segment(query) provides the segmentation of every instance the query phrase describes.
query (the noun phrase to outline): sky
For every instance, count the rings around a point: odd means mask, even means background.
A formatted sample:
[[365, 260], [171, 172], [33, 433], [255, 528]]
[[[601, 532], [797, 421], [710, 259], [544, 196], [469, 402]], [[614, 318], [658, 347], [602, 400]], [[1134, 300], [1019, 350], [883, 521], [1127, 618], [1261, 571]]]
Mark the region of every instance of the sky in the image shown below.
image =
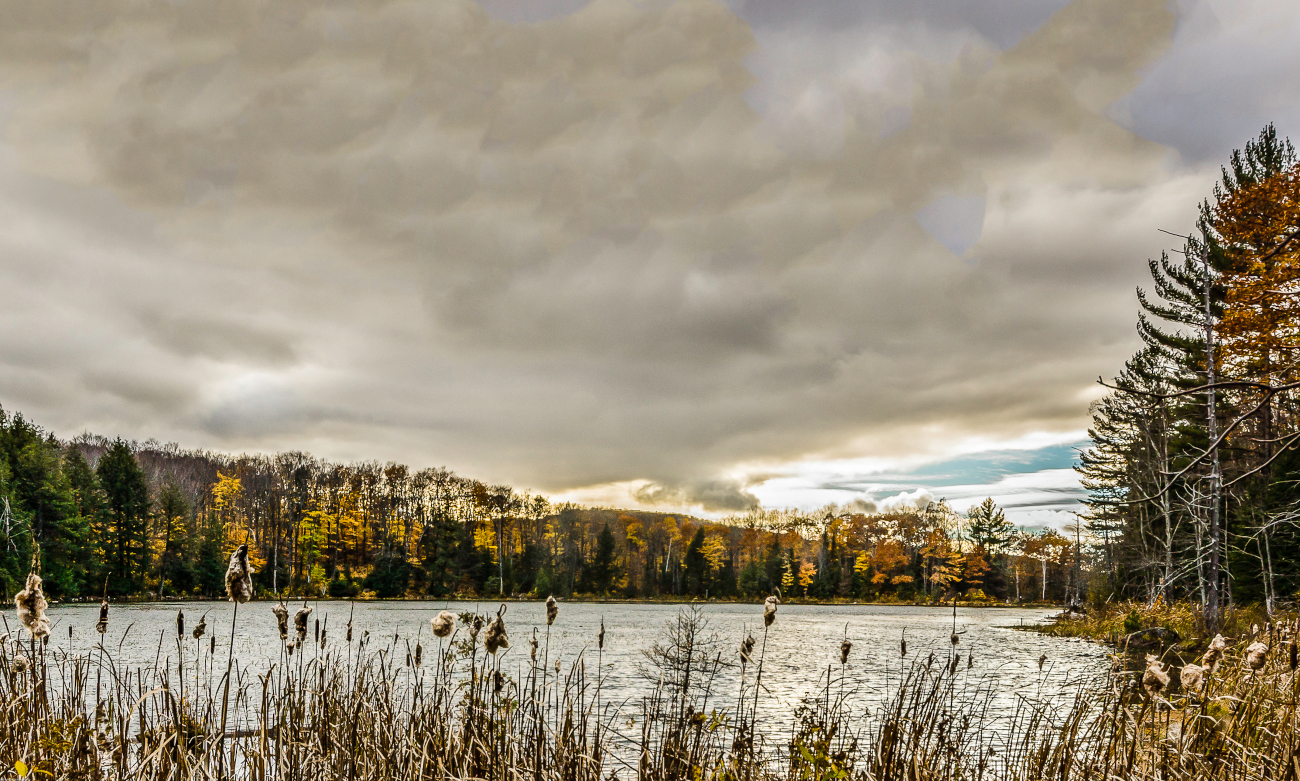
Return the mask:
[[331, 460], [372, 459], [438, 467], [575, 501], [720, 516], [757, 506], [894, 505], [945, 497], [959, 510], [993, 495], [1021, 525], [1063, 527], [1082, 494], [1070, 466], [1086, 440], [1089, 405], [1137, 346], [1135, 289], [1174, 231], [1188, 231], [1228, 155], [1273, 121], [1284, 136], [1300, 126], [1300, 21], [1290, 0], [824, 0], [497, 0], [387, 3], [121, 2], [0, 3], [0, 403], [67, 437], [84, 431], [228, 452], [303, 450]]

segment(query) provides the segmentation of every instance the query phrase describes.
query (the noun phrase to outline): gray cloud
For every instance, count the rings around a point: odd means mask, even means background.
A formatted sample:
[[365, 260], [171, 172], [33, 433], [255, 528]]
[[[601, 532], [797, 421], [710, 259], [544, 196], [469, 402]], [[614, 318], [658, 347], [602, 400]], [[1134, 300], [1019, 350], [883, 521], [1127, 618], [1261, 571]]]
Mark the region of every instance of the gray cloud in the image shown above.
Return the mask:
[[[753, 504], [745, 484], [718, 476], [738, 464], [837, 454], [923, 451], [945, 437], [1079, 427], [1093, 378], [1113, 371], [1132, 348], [1133, 286], [1164, 239], [1154, 229], [1187, 224], [1212, 172], [1169, 169], [1166, 148], [1126, 130], [1107, 113], [1168, 49], [1175, 21], [1163, 0], [1078, 0], [1053, 15], [1002, 2], [973, 21], [938, 3], [884, 19], [886, 3], [846, 24], [752, 3], [733, 10], [716, 1], [478, 4], [462, 2], [329, 7], [183, 4], [0, 5], [1, 217], [23, 228], [0, 235], [0, 282], [23, 295], [0, 315], [0, 398], [61, 430], [85, 428], [206, 447], [311, 449], [327, 457], [401, 459], [548, 490], [646, 479], [645, 501], [686, 501], [725, 510]], [[916, 214], [933, 203], [984, 203], [982, 223], [966, 208], [952, 226], [918, 224]]]

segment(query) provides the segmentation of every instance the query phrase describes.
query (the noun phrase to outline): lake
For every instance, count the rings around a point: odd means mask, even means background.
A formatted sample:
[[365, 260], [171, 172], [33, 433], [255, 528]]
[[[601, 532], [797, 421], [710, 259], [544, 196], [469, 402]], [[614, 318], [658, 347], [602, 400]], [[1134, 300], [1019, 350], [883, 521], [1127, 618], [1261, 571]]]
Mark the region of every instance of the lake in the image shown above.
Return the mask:
[[[940, 661], [948, 660], [953, 619], [951, 608], [873, 605], [782, 605], [767, 636], [763, 681], [768, 690], [760, 701], [761, 721], [786, 727], [800, 699], [819, 690], [829, 665], [840, 676], [839, 647], [845, 633], [854, 644], [844, 674], [847, 692], [856, 709], [875, 710], [898, 683], [902, 670], [933, 652]], [[1069, 703], [1080, 684], [1097, 683], [1109, 667], [1106, 649], [1094, 643], [1050, 637], [1009, 627], [1039, 623], [1053, 612], [1046, 609], [958, 608], [956, 617], [962, 670], [966, 670], [968, 653], [974, 656], [963, 691], [973, 698], [988, 690], [993, 713], [1009, 713], [1022, 697], [1060, 705]], [[684, 605], [561, 602], [559, 616], [550, 633], [550, 659], [560, 658], [566, 671], [581, 654], [591, 680], [597, 665], [597, 634], [603, 618], [607, 630], [603, 655], [603, 697], [633, 714], [651, 685], [639, 671], [645, 664], [642, 652], [664, 636], [664, 628]], [[197, 646], [188, 633], [206, 613], [208, 634], [217, 636], [217, 665], [225, 665], [234, 605], [223, 602], [113, 604], [104, 643], [119, 667], [152, 666], [157, 657], [176, 664], [175, 623], [177, 609], [185, 611], [186, 625], [184, 653], [190, 665]], [[358, 602], [314, 600], [308, 636], [319, 618], [331, 646], [341, 645], [351, 610], [356, 638], [368, 630], [372, 649], [388, 644], [393, 637], [423, 644], [427, 660], [434, 657], [439, 641], [431, 635], [429, 622], [440, 610], [496, 612], [497, 602]], [[253, 602], [240, 606], [234, 652], [236, 663], [248, 673], [263, 672], [282, 657], [271, 602]], [[700, 603], [710, 634], [717, 634], [724, 660], [735, 662], [742, 637], [751, 632], [758, 639], [755, 660], [763, 644], [762, 604]], [[49, 648], [85, 657], [99, 640], [94, 628], [99, 606], [92, 604], [56, 605], [48, 611], [54, 628]], [[521, 679], [530, 659], [527, 640], [535, 627], [543, 638], [546, 630], [544, 605], [540, 602], [510, 602], [505, 618], [512, 646], [502, 656], [502, 669]], [[738, 668], [721, 675], [715, 689], [723, 707], [731, 705], [737, 686]], [[900, 659], [900, 639], [906, 630], [908, 657]], [[3, 612], [12, 632], [17, 625], [12, 609]], [[208, 641], [204, 638], [201, 658], [208, 659]], [[291, 615], [302, 602], [289, 605]]]

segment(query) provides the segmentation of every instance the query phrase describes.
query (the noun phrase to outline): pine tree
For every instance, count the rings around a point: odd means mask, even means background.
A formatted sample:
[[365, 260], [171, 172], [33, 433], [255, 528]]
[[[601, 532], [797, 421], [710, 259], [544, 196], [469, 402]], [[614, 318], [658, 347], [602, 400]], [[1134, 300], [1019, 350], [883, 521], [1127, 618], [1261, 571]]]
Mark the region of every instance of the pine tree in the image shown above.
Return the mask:
[[144, 575], [148, 566], [148, 520], [150, 512], [150, 496], [145, 476], [129, 446], [120, 439], [114, 442], [100, 460], [96, 472], [106, 496], [110, 520], [110, 527], [106, 545], [110, 569], [109, 590], [116, 594], [128, 594], [140, 590], [144, 584]]
[[588, 590], [596, 594], [604, 594], [611, 588], [611, 584], [617, 573], [615, 538], [607, 522], [598, 536], [595, 555], [586, 571], [586, 575]]

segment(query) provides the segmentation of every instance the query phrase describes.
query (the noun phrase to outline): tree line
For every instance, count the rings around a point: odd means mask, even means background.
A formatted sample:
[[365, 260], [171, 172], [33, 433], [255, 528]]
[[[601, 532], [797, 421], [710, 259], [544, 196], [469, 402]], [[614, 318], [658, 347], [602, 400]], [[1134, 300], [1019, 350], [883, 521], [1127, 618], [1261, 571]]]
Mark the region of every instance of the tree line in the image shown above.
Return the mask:
[[1090, 448], [1083, 453], [1079, 468], [1089, 492], [1087, 522], [1097, 541], [1097, 595], [1120, 595], [1154, 601], [1191, 600], [1203, 606], [1207, 622], [1215, 626], [1224, 607], [1235, 602], [1263, 602], [1272, 611], [1280, 600], [1300, 595], [1300, 418], [1296, 392], [1300, 385], [1300, 166], [1292, 144], [1270, 125], [1242, 149], [1233, 153], [1180, 249], [1149, 261], [1151, 289], [1138, 291], [1140, 348], [1108, 386], [1109, 394], [1094, 406]]
[[0, 409], [0, 583], [10, 595], [20, 588], [36, 542], [49, 593], [56, 598], [114, 596], [219, 597], [227, 556], [239, 544], [248, 543], [258, 591], [264, 595], [374, 596], [613, 595], [627, 597], [753, 597], [779, 590], [787, 597], [934, 601], [955, 594], [998, 600], [1062, 599], [1080, 576], [1078, 546], [1055, 532], [1031, 534], [1014, 527], [991, 499], [963, 517], [941, 501], [902, 511], [875, 514], [831, 506], [812, 512], [759, 510], [715, 521], [671, 514], [551, 504], [545, 497], [463, 477], [444, 468], [413, 470], [397, 463], [329, 463], [295, 451], [271, 456], [233, 456], [86, 435], [64, 442], [24, 418]]

